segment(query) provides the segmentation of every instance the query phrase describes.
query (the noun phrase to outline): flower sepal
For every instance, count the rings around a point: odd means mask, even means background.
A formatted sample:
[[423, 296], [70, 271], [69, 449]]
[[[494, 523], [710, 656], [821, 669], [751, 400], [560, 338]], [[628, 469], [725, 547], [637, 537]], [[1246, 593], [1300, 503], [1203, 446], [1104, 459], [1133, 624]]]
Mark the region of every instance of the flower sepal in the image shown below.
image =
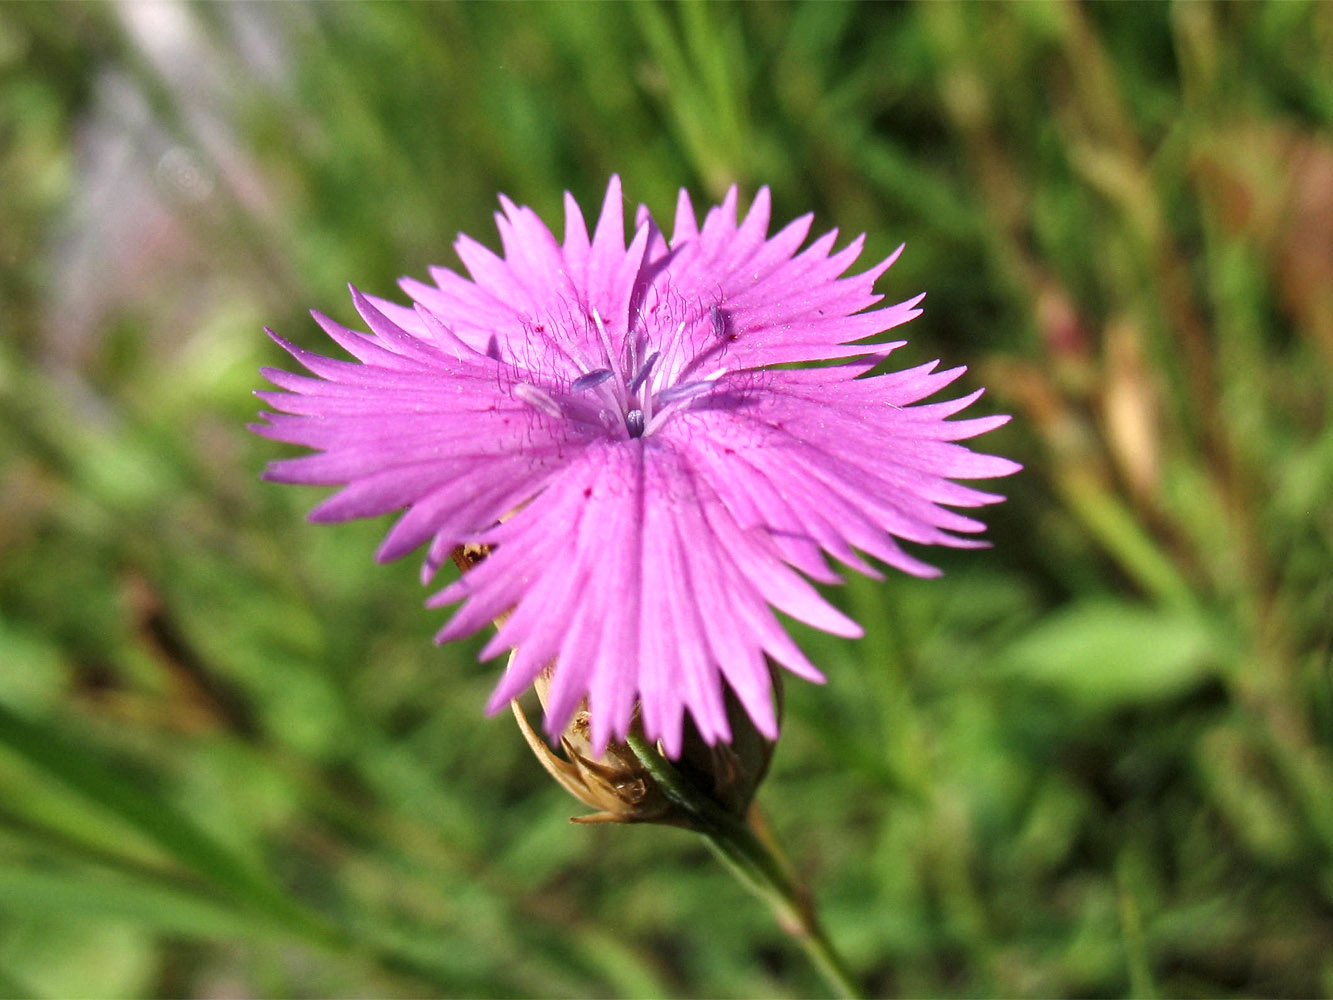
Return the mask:
[[[659, 766], [650, 767], [629, 742], [611, 741], [602, 755], [593, 752], [589, 712], [582, 707], [560, 735], [560, 753], [555, 750], [534, 730], [517, 700], [510, 703], [520, 731], [537, 759], [562, 788], [596, 812], [570, 819], [577, 823], [652, 823], [699, 830], [701, 817], [719, 811], [742, 822], [768, 769], [776, 743], [759, 733], [738, 701], [727, 691], [727, 714], [732, 726], [732, 743], [707, 744], [691, 725], [687, 725], [680, 757], [668, 764], [676, 771], [670, 788], [663, 788]], [[631, 726], [631, 740], [644, 741], [637, 710]], [[545, 692], [547, 679], [545, 675], [535, 685], [540, 698]], [[775, 674], [774, 688], [781, 714], [781, 685]]]

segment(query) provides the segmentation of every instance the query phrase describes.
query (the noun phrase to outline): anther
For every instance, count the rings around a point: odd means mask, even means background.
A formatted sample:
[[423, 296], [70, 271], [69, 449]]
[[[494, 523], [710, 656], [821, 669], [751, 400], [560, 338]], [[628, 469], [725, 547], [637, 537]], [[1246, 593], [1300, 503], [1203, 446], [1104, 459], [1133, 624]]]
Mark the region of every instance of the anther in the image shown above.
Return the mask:
[[719, 340], [723, 340], [727, 339], [727, 316], [717, 303], [712, 303], [709, 308], [709, 315], [714, 337]]
[[645, 426], [645, 417], [642, 409], [635, 408], [629, 411], [626, 417], [626, 425], [631, 438], [636, 438], [641, 437], [644, 432]]
[[649, 377], [654, 366], [660, 357], [660, 352], [655, 351], [648, 358], [640, 370], [634, 377], [629, 387], [630, 393], [637, 393], [639, 389]]
[[603, 368], [592, 371], [578, 377], [571, 383], [571, 391], [580, 392], [599, 386], [612, 377], [613, 373], [610, 369]]

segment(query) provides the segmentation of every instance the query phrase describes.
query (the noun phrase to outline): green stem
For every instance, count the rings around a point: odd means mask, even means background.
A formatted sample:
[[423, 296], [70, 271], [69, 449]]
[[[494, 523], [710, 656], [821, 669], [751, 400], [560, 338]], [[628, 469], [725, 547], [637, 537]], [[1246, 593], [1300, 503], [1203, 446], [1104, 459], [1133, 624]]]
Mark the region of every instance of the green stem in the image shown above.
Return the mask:
[[812, 901], [770, 838], [759, 836], [754, 829], [722, 808], [718, 803], [685, 780], [676, 768], [640, 735], [631, 734], [626, 742], [666, 796], [691, 818], [691, 828], [703, 836], [713, 850], [747, 887], [770, 905], [781, 927], [796, 940], [837, 996], [857, 999], [865, 995], [821, 926]]

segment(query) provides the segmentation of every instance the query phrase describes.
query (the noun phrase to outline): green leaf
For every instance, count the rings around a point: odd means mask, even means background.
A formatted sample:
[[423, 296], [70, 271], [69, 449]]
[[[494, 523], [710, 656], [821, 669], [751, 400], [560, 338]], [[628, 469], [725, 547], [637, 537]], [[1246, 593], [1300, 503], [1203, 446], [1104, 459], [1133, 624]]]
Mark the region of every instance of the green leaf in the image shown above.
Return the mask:
[[181, 865], [254, 910], [321, 940], [327, 938], [327, 932], [266, 876], [230, 852], [161, 797], [146, 790], [55, 729], [28, 720], [0, 705], [0, 746], [5, 746], [72, 790], [120, 818], [145, 837], [159, 846]]
[[5, 669], [0, 670], [0, 703], [25, 707], [45, 707], [57, 703], [67, 681], [65, 668], [58, 648], [43, 637], [17, 626], [0, 615], [0, 663], [5, 664]]
[[4, 970], [0, 985], [23, 985], [22, 993], [4, 992], [5, 996], [67, 998], [95, 998], [110, 1000], [150, 995], [160, 959], [154, 941], [143, 929], [126, 922], [105, 921], [67, 914], [56, 920], [36, 912], [9, 923], [0, 942], [0, 965]]
[[37, 915], [60, 919], [75, 914], [100, 920], [126, 921], [179, 937], [227, 938], [272, 938], [273, 925], [254, 919], [253, 915], [181, 889], [155, 883], [149, 877], [131, 878], [106, 872], [81, 870], [39, 871], [25, 865], [0, 865], [0, 910], [17, 915]]
[[1201, 618], [1181, 612], [1161, 610], [1123, 602], [1095, 599], [1078, 603], [1050, 616], [1022, 636], [1000, 656], [1000, 670], [1020, 679], [1056, 689], [1064, 695], [1091, 708], [1114, 708], [1135, 703], [1154, 702], [1180, 693], [1214, 673], [1218, 667], [1220, 643]]

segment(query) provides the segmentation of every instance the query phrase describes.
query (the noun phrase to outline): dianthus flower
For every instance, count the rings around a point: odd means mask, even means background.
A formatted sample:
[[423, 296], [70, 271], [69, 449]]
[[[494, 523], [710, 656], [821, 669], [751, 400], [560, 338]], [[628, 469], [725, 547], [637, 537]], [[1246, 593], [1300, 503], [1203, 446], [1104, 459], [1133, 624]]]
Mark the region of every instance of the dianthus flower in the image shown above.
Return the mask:
[[819, 629], [853, 638], [862, 631], [807, 582], [839, 583], [824, 555], [872, 577], [880, 575], [859, 553], [920, 577], [938, 572], [898, 544], [981, 545], [952, 533], [979, 533], [984, 525], [945, 507], [973, 507], [1003, 499], [952, 481], [1006, 475], [1019, 466], [954, 443], [1003, 424], [1003, 415], [948, 421], [981, 393], [920, 405], [963, 372], [928, 366], [869, 374], [900, 343], [862, 342], [918, 316], [920, 297], [874, 310], [873, 285], [898, 254], [859, 274], [842, 276], [861, 253], [863, 236], [835, 253], [836, 229], [802, 249], [813, 219], [808, 214], [769, 237], [770, 192], [762, 188], [740, 223], [734, 187], [701, 226], [683, 189], [669, 241], [642, 206], [627, 248], [620, 182], [613, 177], [591, 239], [579, 207], [567, 193], [564, 240], [559, 243], [533, 211], [500, 197], [503, 258], [463, 235], [455, 247], [470, 277], [432, 268], [433, 285], [403, 279], [412, 308], [351, 291], [370, 334], [353, 331], [316, 312], [315, 321], [357, 361], [329, 360], [269, 334], [315, 377], [266, 368], [263, 375], [283, 392], [258, 393], [272, 407], [258, 433], [318, 452], [270, 464], [265, 478], [291, 483], [344, 486], [309, 515], [313, 521], [332, 522], [404, 510], [376, 554], [386, 562], [429, 542], [423, 583], [459, 545], [486, 546], [490, 555], [431, 599], [432, 607], [463, 602], [436, 640], [458, 639], [503, 618], [481, 657], [515, 650], [488, 706], [498, 711], [550, 667], [544, 725], [554, 735], [586, 704], [595, 749], [625, 738], [635, 717], [671, 758], [680, 754], [686, 712], [707, 744], [730, 740], [724, 689], [730, 688], [761, 734], [777, 736], [769, 658], [803, 679], [824, 680], [774, 616], [774, 609]]

